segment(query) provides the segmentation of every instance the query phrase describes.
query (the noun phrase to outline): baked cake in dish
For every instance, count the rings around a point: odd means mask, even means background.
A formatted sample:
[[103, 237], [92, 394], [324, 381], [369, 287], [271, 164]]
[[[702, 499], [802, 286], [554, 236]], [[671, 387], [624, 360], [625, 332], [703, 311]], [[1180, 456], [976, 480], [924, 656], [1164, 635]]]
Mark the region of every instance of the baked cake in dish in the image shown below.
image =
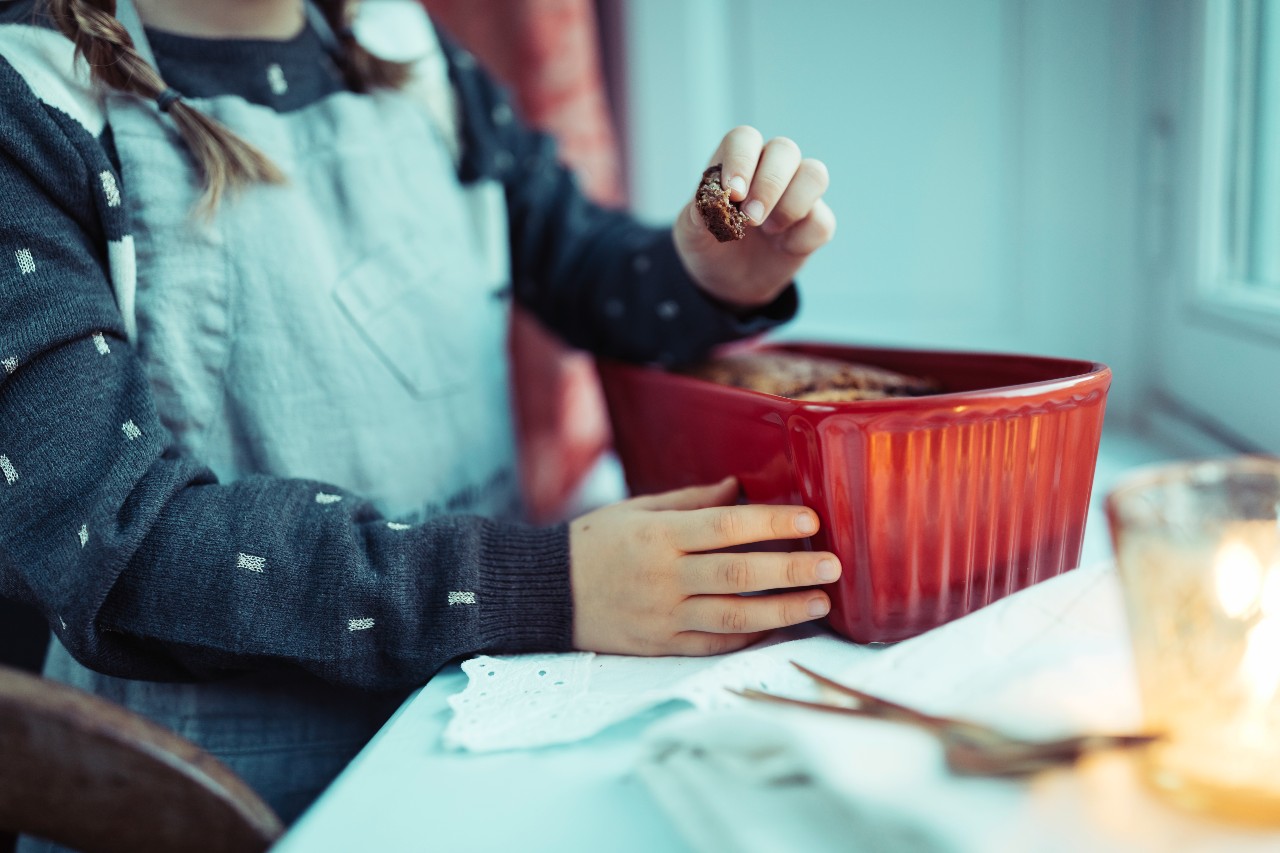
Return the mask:
[[843, 402], [917, 396], [939, 393], [942, 389], [931, 380], [868, 365], [782, 351], [743, 352], [717, 357], [685, 370], [686, 374], [724, 385], [752, 390], [807, 402]]

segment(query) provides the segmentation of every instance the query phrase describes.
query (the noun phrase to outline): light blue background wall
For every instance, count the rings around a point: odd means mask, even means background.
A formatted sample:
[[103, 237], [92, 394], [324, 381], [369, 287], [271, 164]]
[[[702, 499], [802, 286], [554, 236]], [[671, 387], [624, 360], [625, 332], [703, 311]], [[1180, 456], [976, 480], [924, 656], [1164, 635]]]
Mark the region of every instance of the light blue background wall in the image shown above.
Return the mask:
[[618, 9], [627, 72], [622, 117], [630, 158], [631, 199], [640, 215], [667, 221], [686, 199], [722, 134], [736, 123], [753, 123], [767, 135], [791, 135], [807, 153], [825, 160], [833, 177], [828, 199], [839, 217], [839, 234], [803, 271], [803, 312], [784, 336], [913, 346], [1023, 351], [1099, 359], [1116, 370], [1110, 418], [1122, 421], [1138, 406], [1146, 346], [1142, 330], [1142, 290], [1164, 251], [1157, 212], [1169, 177], [1160, 172], [1160, 122], [1149, 106], [1150, 30], [1160, 4], [1140, 0], [624, 0]]

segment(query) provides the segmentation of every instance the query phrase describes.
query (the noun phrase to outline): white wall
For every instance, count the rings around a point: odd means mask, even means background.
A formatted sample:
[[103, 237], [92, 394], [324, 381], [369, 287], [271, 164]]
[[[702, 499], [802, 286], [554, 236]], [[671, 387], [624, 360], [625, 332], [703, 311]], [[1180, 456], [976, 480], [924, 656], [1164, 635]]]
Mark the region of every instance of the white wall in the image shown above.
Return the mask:
[[753, 123], [767, 135], [788, 135], [828, 164], [833, 178], [828, 198], [840, 219], [839, 234], [802, 273], [802, 313], [784, 336], [927, 347], [994, 349], [1067, 355], [1107, 361], [1116, 373], [1110, 419], [1125, 419], [1137, 404], [1145, 344], [1136, 334], [1143, 284], [1159, 255], [1161, 237], [1148, 227], [1165, 178], [1148, 167], [1160, 134], [1147, 103], [1151, 27], [1156, 0], [625, 0], [621, 12], [627, 72], [623, 119], [629, 150], [631, 195], [635, 209], [646, 218], [668, 220], [685, 200], [723, 132], [738, 123]]

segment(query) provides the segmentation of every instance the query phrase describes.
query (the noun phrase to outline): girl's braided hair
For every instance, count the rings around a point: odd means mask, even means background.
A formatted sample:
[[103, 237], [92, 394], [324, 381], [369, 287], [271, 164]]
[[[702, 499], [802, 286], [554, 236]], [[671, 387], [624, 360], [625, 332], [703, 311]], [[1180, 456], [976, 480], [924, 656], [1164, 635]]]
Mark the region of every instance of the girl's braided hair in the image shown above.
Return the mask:
[[[56, 25], [75, 44], [77, 53], [87, 61], [93, 81], [115, 90], [157, 102], [170, 116], [194, 160], [205, 189], [199, 207], [208, 214], [216, 208], [224, 192], [256, 183], [283, 183], [284, 175], [262, 152], [218, 122], [191, 106], [168, 87], [158, 72], [138, 53], [128, 32], [115, 16], [117, 0], [44, 0]], [[361, 48], [350, 28], [359, 0], [315, 0], [338, 39], [341, 50], [336, 58], [351, 90], [359, 92], [402, 86], [409, 77], [409, 65], [380, 59]]]

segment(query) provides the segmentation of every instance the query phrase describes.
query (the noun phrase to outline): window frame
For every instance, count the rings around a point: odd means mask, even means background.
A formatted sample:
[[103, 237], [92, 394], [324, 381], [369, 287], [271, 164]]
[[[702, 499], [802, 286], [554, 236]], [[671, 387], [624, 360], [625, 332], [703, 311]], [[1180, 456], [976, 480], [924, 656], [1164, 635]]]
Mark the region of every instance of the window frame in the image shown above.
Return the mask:
[[1236, 326], [1240, 331], [1273, 339], [1280, 345], [1280, 287], [1265, 287], [1235, 269], [1241, 247], [1232, 248], [1232, 243], [1242, 241], [1242, 221], [1250, 215], [1244, 191], [1254, 192], [1254, 158], [1252, 132], [1239, 132], [1242, 119], [1252, 128], [1255, 116], [1240, 117], [1240, 97], [1256, 93], [1249, 81], [1235, 79], [1241, 60], [1235, 53], [1232, 31], [1237, 22], [1236, 15], [1257, 0], [1209, 0], [1203, 3], [1203, 77], [1200, 118], [1201, 176], [1199, 242], [1197, 271], [1188, 301], [1189, 311], [1212, 323]]
[[1154, 238], [1145, 266], [1149, 283], [1141, 301], [1149, 307], [1134, 330], [1142, 351], [1148, 391], [1140, 420], [1157, 432], [1173, 427], [1211, 436], [1233, 451], [1280, 453], [1280, 392], [1280, 332], [1280, 296], [1231, 274], [1227, 251], [1231, 122], [1231, 28], [1236, 0], [1196, 0], [1162, 8], [1158, 59], [1153, 77], [1152, 152], [1168, 149], [1167, 165], [1159, 155], [1146, 158], [1150, 201], [1146, 224]]

